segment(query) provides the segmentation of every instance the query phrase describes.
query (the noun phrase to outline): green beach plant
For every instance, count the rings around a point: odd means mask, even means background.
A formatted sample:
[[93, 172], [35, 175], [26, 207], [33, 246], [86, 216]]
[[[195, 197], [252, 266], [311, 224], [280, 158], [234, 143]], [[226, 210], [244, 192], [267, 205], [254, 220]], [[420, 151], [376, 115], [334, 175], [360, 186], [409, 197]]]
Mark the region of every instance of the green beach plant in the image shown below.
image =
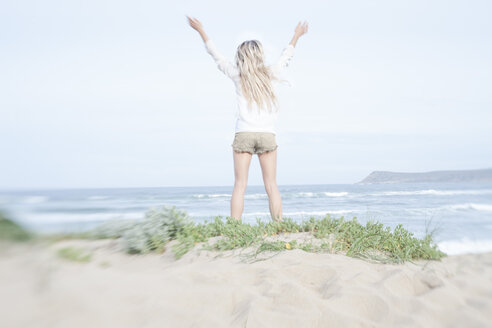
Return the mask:
[[[423, 259], [430, 260], [439, 260], [446, 255], [433, 243], [433, 231], [429, 233], [427, 228], [424, 238], [417, 238], [400, 224], [393, 229], [371, 219], [364, 226], [354, 216], [350, 221], [342, 217], [332, 218], [329, 214], [320, 219], [312, 217], [307, 221], [297, 222], [290, 218], [285, 218], [279, 222], [274, 221], [264, 222], [257, 218], [256, 225], [245, 224], [233, 218], [217, 216], [210, 222], [196, 223], [183, 211], [163, 206], [162, 208], [153, 208], [146, 213], [144, 219], [128, 226], [125, 231], [107, 232], [106, 236], [122, 236], [127, 253], [148, 253], [152, 251], [163, 252], [168, 241], [175, 240], [172, 247], [175, 258], [179, 259], [199, 243], [203, 243], [202, 249], [218, 251], [224, 251], [238, 248], [255, 250], [242, 256], [256, 260], [259, 254], [267, 252], [277, 252], [296, 249], [319, 253], [339, 253], [375, 262], [394, 263]], [[312, 239], [300, 241], [287, 237], [294, 233], [307, 233]], [[212, 245], [207, 241], [212, 237], [218, 237]]]
[[12, 220], [8, 219], [4, 213], [0, 212], [0, 241], [15, 241], [19, 242], [26, 241], [33, 239], [34, 234], [19, 224]]
[[59, 249], [57, 252], [58, 256], [63, 259], [76, 262], [88, 262], [91, 260], [92, 254], [84, 249], [80, 248], [72, 247], [66, 247]]
[[126, 251], [129, 253], [147, 253], [153, 251], [163, 252], [167, 242], [172, 239], [175, 239], [179, 233], [183, 230], [185, 226], [191, 225], [193, 221], [185, 211], [178, 210], [175, 206], [170, 208], [163, 206], [160, 208], [152, 208], [146, 212], [143, 220], [134, 223], [125, 231], [121, 232]]
[[[224, 236], [212, 245], [204, 245], [205, 249], [221, 251], [256, 246], [256, 250], [251, 257], [255, 257], [262, 252], [291, 250], [297, 248], [310, 252], [316, 252], [343, 253], [348, 256], [361, 258], [377, 262], [396, 263], [420, 259], [438, 260], [447, 255], [439, 250], [433, 242], [432, 235], [427, 233], [421, 240], [398, 224], [393, 231], [388, 227], [379, 222], [369, 221], [364, 225], [360, 224], [355, 217], [351, 220], [345, 220], [344, 217], [332, 218], [328, 215], [321, 219], [311, 218], [307, 221], [299, 223], [287, 218], [280, 222], [271, 222], [265, 223], [257, 218], [257, 225], [244, 224], [228, 216], [224, 223], [220, 217], [216, 217], [213, 223], [193, 224], [185, 227], [177, 237], [178, 242], [173, 248], [177, 259], [193, 248], [196, 243], [206, 241], [209, 237]], [[316, 244], [310, 241], [302, 242], [282, 240], [288, 233], [308, 232], [315, 238]], [[266, 240], [267, 237], [278, 235], [280, 240], [270, 241]]]

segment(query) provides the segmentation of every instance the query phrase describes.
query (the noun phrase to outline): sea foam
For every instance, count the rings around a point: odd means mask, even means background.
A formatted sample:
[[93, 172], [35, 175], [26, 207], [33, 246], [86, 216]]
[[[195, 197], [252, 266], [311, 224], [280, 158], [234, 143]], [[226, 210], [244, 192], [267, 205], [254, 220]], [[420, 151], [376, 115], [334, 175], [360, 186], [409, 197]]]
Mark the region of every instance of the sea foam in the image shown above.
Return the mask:
[[389, 191], [374, 193], [370, 194], [377, 196], [381, 195], [390, 196], [398, 196], [419, 195], [440, 195], [444, 196], [461, 195], [481, 195], [492, 194], [492, 189], [472, 190], [440, 190], [428, 189], [426, 190], [402, 191]]
[[445, 241], [438, 243], [438, 248], [449, 255], [454, 255], [470, 253], [481, 253], [488, 252], [492, 251], [492, 240], [472, 240], [468, 238], [464, 238], [460, 240], [451, 240]]
[[492, 210], [492, 204], [485, 204], [469, 203], [466, 203], [462, 204], [456, 204], [447, 206], [444, 208], [448, 208], [452, 210], [465, 211], [469, 210], [480, 211], [491, 212]]

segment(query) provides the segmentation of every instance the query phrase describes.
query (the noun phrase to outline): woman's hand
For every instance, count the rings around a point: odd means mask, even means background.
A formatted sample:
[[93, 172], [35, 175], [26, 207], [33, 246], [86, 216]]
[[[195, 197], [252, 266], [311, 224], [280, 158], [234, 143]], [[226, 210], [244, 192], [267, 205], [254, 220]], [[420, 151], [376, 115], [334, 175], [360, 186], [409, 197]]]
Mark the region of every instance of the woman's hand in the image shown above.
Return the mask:
[[198, 19], [189, 17], [190, 16], [186, 16], [191, 27], [197, 31], [198, 31], [202, 38], [205, 43], [208, 39], [208, 37], [204, 31], [202, 24]]
[[299, 37], [307, 33], [308, 29], [308, 24], [305, 20], [304, 23], [299, 22], [295, 29], [295, 35], [297, 35]]
[[301, 24], [301, 22], [299, 22], [295, 29], [295, 32], [293, 37], [290, 43], [292, 45], [295, 47], [298, 40], [300, 36], [304, 35], [308, 30], [308, 26], [307, 22], [305, 22]]
[[194, 29], [199, 32], [203, 31], [203, 27], [201, 22], [198, 19], [189, 17], [190, 16], [186, 16], [188, 19], [190, 26]]

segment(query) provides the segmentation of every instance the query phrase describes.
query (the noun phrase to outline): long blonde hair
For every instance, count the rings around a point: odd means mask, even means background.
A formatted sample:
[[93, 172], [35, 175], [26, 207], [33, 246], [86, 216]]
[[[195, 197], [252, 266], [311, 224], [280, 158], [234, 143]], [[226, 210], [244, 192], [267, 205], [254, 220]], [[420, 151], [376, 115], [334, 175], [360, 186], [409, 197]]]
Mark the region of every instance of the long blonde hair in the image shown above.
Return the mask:
[[258, 40], [248, 40], [240, 44], [237, 49], [235, 61], [240, 73], [241, 86], [243, 94], [248, 103], [250, 109], [254, 101], [257, 104], [259, 109], [267, 109], [271, 111], [273, 106], [278, 107], [278, 102], [272, 84], [272, 80], [280, 80], [273, 73], [270, 67], [265, 65], [264, 60], [264, 53], [262, 45]]

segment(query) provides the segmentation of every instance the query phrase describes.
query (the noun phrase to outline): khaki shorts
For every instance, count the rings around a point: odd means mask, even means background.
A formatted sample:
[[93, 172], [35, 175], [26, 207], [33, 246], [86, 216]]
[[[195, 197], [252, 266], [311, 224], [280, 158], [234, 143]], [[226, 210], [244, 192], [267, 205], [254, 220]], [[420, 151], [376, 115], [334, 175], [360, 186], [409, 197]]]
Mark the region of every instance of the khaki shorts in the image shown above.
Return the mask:
[[235, 135], [234, 140], [232, 144], [233, 150], [237, 152], [248, 152], [252, 154], [259, 154], [277, 149], [278, 145], [276, 143], [275, 134], [268, 132], [236, 132]]

